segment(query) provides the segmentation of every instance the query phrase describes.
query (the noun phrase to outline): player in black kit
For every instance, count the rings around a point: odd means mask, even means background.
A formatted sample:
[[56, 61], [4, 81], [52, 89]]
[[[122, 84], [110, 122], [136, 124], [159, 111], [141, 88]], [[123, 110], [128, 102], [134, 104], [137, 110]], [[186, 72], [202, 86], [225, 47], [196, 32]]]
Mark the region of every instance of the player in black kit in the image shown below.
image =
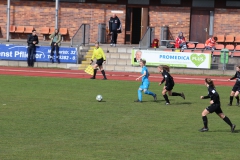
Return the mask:
[[239, 95], [238, 97], [240, 90], [240, 66], [238, 66], [236, 67], [236, 71], [235, 75], [231, 78], [227, 80], [231, 81], [230, 80], [236, 79], [236, 83], [234, 85], [230, 94], [230, 104], [229, 102], [228, 106], [232, 106], [233, 97], [235, 96], [235, 97], [237, 101], [236, 105], [239, 106]]
[[216, 90], [214, 84], [214, 83], [210, 78], [206, 78], [205, 81], [205, 85], [207, 86], [208, 90], [208, 95], [206, 96], [200, 96], [200, 99], [204, 99], [211, 98], [210, 103], [211, 105], [207, 107], [207, 108], [203, 110], [202, 114], [202, 118], [204, 126], [204, 127], [199, 130], [201, 132], [205, 132], [209, 130], [208, 127], [208, 122], [207, 115], [214, 112], [228, 124], [231, 128], [231, 132], [234, 132], [236, 125], [232, 124], [230, 120], [227, 116], [225, 116], [221, 109], [220, 104], [220, 99], [219, 95]]
[[169, 66], [164, 65], [160, 65], [159, 67], [158, 65], [158, 69], [161, 74], [162, 72], [163, 80], [158, 84], [160, 85], [165, 82], [165, 86], [163, 87], [162, 94], [166, 102], [166, 105], [169, 105], [170, 103], [170, 102], [166, 93], [168, 92], [168, 95], [171, 96], [181, 96], [184, 100], [185, 98], [185, 97], [184, 93], [180, 93], [172, 92], [172, 90], [174, 86], [174, 82], [173, 78], [169, 73], [170, 69]]

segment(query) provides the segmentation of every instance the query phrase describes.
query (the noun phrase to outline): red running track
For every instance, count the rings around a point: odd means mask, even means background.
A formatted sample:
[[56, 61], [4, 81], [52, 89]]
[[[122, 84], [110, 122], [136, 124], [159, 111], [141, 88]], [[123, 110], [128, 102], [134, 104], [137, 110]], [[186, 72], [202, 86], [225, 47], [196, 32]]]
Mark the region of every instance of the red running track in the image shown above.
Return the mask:
[[[88, 74], [81, 70], [77, 70], [57, 69], [47, 69], [37, 68], [11, 67], [0, 67], [0, 74], [3, 75], [12, 75], [27, 76], [48, 77], [53, 77], [74, 78], [87, 78], [87, 79], [91, 77], [92, 76]], [[234, 85], [235, 81], [229, 81], [227, 80], [231, 77], [219, 76], [206, 76], [184, 75], [179, 75], [173, 74], [174, 79], [176, 83], [189, 84], [204, 84], [204, 79], [208, 77], [214, 80], [215, 85], [232, 86]], [[120, 72], [106, 71], [106, 75], [109, 81], [110, 80], [120, 80], [135, 81], [135, 80], [139, 75], [140, 77], [140, 73], [124, 72]], [[163, 79], [162, 78], [161, 74], [151, 74], [150, 77], [150, 81], [155, 82], [159, 82]], [[98, 79], [102, 79], [103, 78], [100, 71], [99, 70], [96, 78]]]

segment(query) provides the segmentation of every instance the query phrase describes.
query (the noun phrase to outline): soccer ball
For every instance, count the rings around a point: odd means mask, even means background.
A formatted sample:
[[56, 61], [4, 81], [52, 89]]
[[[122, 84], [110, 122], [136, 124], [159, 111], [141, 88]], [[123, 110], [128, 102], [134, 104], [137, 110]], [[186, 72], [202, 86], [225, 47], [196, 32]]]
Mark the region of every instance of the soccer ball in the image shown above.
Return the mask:
[[96, 100], [99, 102], [101, 102], [103, 98], [101, 95], [97, 95]]

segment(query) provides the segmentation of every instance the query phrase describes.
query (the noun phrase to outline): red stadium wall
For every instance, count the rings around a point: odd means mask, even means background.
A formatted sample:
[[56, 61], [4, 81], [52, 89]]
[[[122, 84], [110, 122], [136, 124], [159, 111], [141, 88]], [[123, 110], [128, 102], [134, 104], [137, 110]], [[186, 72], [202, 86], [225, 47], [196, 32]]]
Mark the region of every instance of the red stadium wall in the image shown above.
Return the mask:
[[173, 38], [177, 37], [177, 36], [180, 31], [183, 32], [186, 39], [189, 40], [190, 24], [190, 15], [191, 9], [187, 7], [168, 7], [154, 6], [150, 6], [150, 10], [149, 14], [150, 20], [150, 25], [154, 27], [155, 27], [155, 37], [159, 39], [160, 39], [161, 33], [160, 29], [162, 28], [160, 27], [165, 25], [169, 26], [170, 36], [174, 37]]
[[[123, 11], [123, 13], [116, 14], [120, 19], [122, 23], [122, 28], [123, 28], [122, 32], [125, 33], [125, 11], [126, 5], [99, 4], [79, 3], [65, 3], [61, 2], [59, 9], [59, 28], [67, 28], [69, 35], [67, 36], [67, 40], [70, 40], [79, 27], [82, 23], [86, 23], [90, 24], [90, 41], [93, 42], [97, 40], [98, 32], [98, 23], [104, 23], [108, 24], [108, 20], [112, 15], [111, 11], [114, 10]], [[11, 10], [10, 25], [21, 26], [32, 26], [36, 29], [39, 34], [40, 32], [40, 27], [55, 27], [55, 2], [40, 2], [26, 1], [28, 2], [22, 1], [23, 2], [12, 1], [11, 4]], [[6, 24], [7, 20], [6, 7], [6, 2], [0, 1], [0, 26], [2, 31], [1, 36], [2, 38], [6, 38]], [[124, 43], [124, 34], [119, 34], [118, 43]], [[19, 35], [13, 34], [12, 38], [19, 38]], [[22, 38], [27, 35], [20, 35], [20, 38]]]
[[[108, 24], [108, 21], [112, 14], [111, 11], [116, 10], [124, 12], [117, 14], [122, 23], [122, 34], [119, 34], [118, 43], [124, 44], [125, 40], [125, 21], [126, 5], [110, 4], [77, 3], [69, 3], [61, 2], [59, 12], [59, 27], [67, 28], [69, 35], [64, 39], [70, 40], [81, 24], [86, 23], [90, 24], [90, 41], [93, 42], [97, 40], [98, 32], [98, 23], [104, 23]], [[32, 26], [36, 29], [40, 37], [40, 27], [55, 27], [55, 2], [26, 1], [11, 1], [11, 9], [10, 24], [17, 26]], [[174, 39], [177, 36], [179, 31], [182, 31], [187, 39], [189, 41], [191, 9], [190, 7], [177, 7], [155, 6], [149, 6], [149, 25], [155, 27], [155, 37], [160, 39], [160, 27], [164, 25], [168, 25], [170, 30], [171, 35]], [[222, 34], [229, 35], [227, 34], [238, 35], [239, 33], [240, 23], [238, 23], [240, 19], [240, 9], [221, 9], [215, 8], [214, 27], [214, 35]], [[6, 6], [7, 1], [0, 1], [0, 28], [1, 26], [0, 38], [6, 38], [6, 25], [7, 19]], [[24, 38], [27, 36], [25, 35], [12, 34], [12, 38]]]

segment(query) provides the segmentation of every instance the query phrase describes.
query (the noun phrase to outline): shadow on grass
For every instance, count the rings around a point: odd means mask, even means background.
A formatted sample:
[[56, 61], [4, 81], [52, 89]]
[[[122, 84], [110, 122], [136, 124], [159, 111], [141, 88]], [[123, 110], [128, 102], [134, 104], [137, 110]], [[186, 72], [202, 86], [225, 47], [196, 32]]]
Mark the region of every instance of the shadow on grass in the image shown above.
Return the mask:
[[[222, 130], [217, 130], [207, 131], [210, 132], [230, 132], [231, 134], [231, 131], [226, 129]], [[240, 130], [236, 130], [232, 133], [234, 134], [235, 133], [239, 133], [240, 131]]]

